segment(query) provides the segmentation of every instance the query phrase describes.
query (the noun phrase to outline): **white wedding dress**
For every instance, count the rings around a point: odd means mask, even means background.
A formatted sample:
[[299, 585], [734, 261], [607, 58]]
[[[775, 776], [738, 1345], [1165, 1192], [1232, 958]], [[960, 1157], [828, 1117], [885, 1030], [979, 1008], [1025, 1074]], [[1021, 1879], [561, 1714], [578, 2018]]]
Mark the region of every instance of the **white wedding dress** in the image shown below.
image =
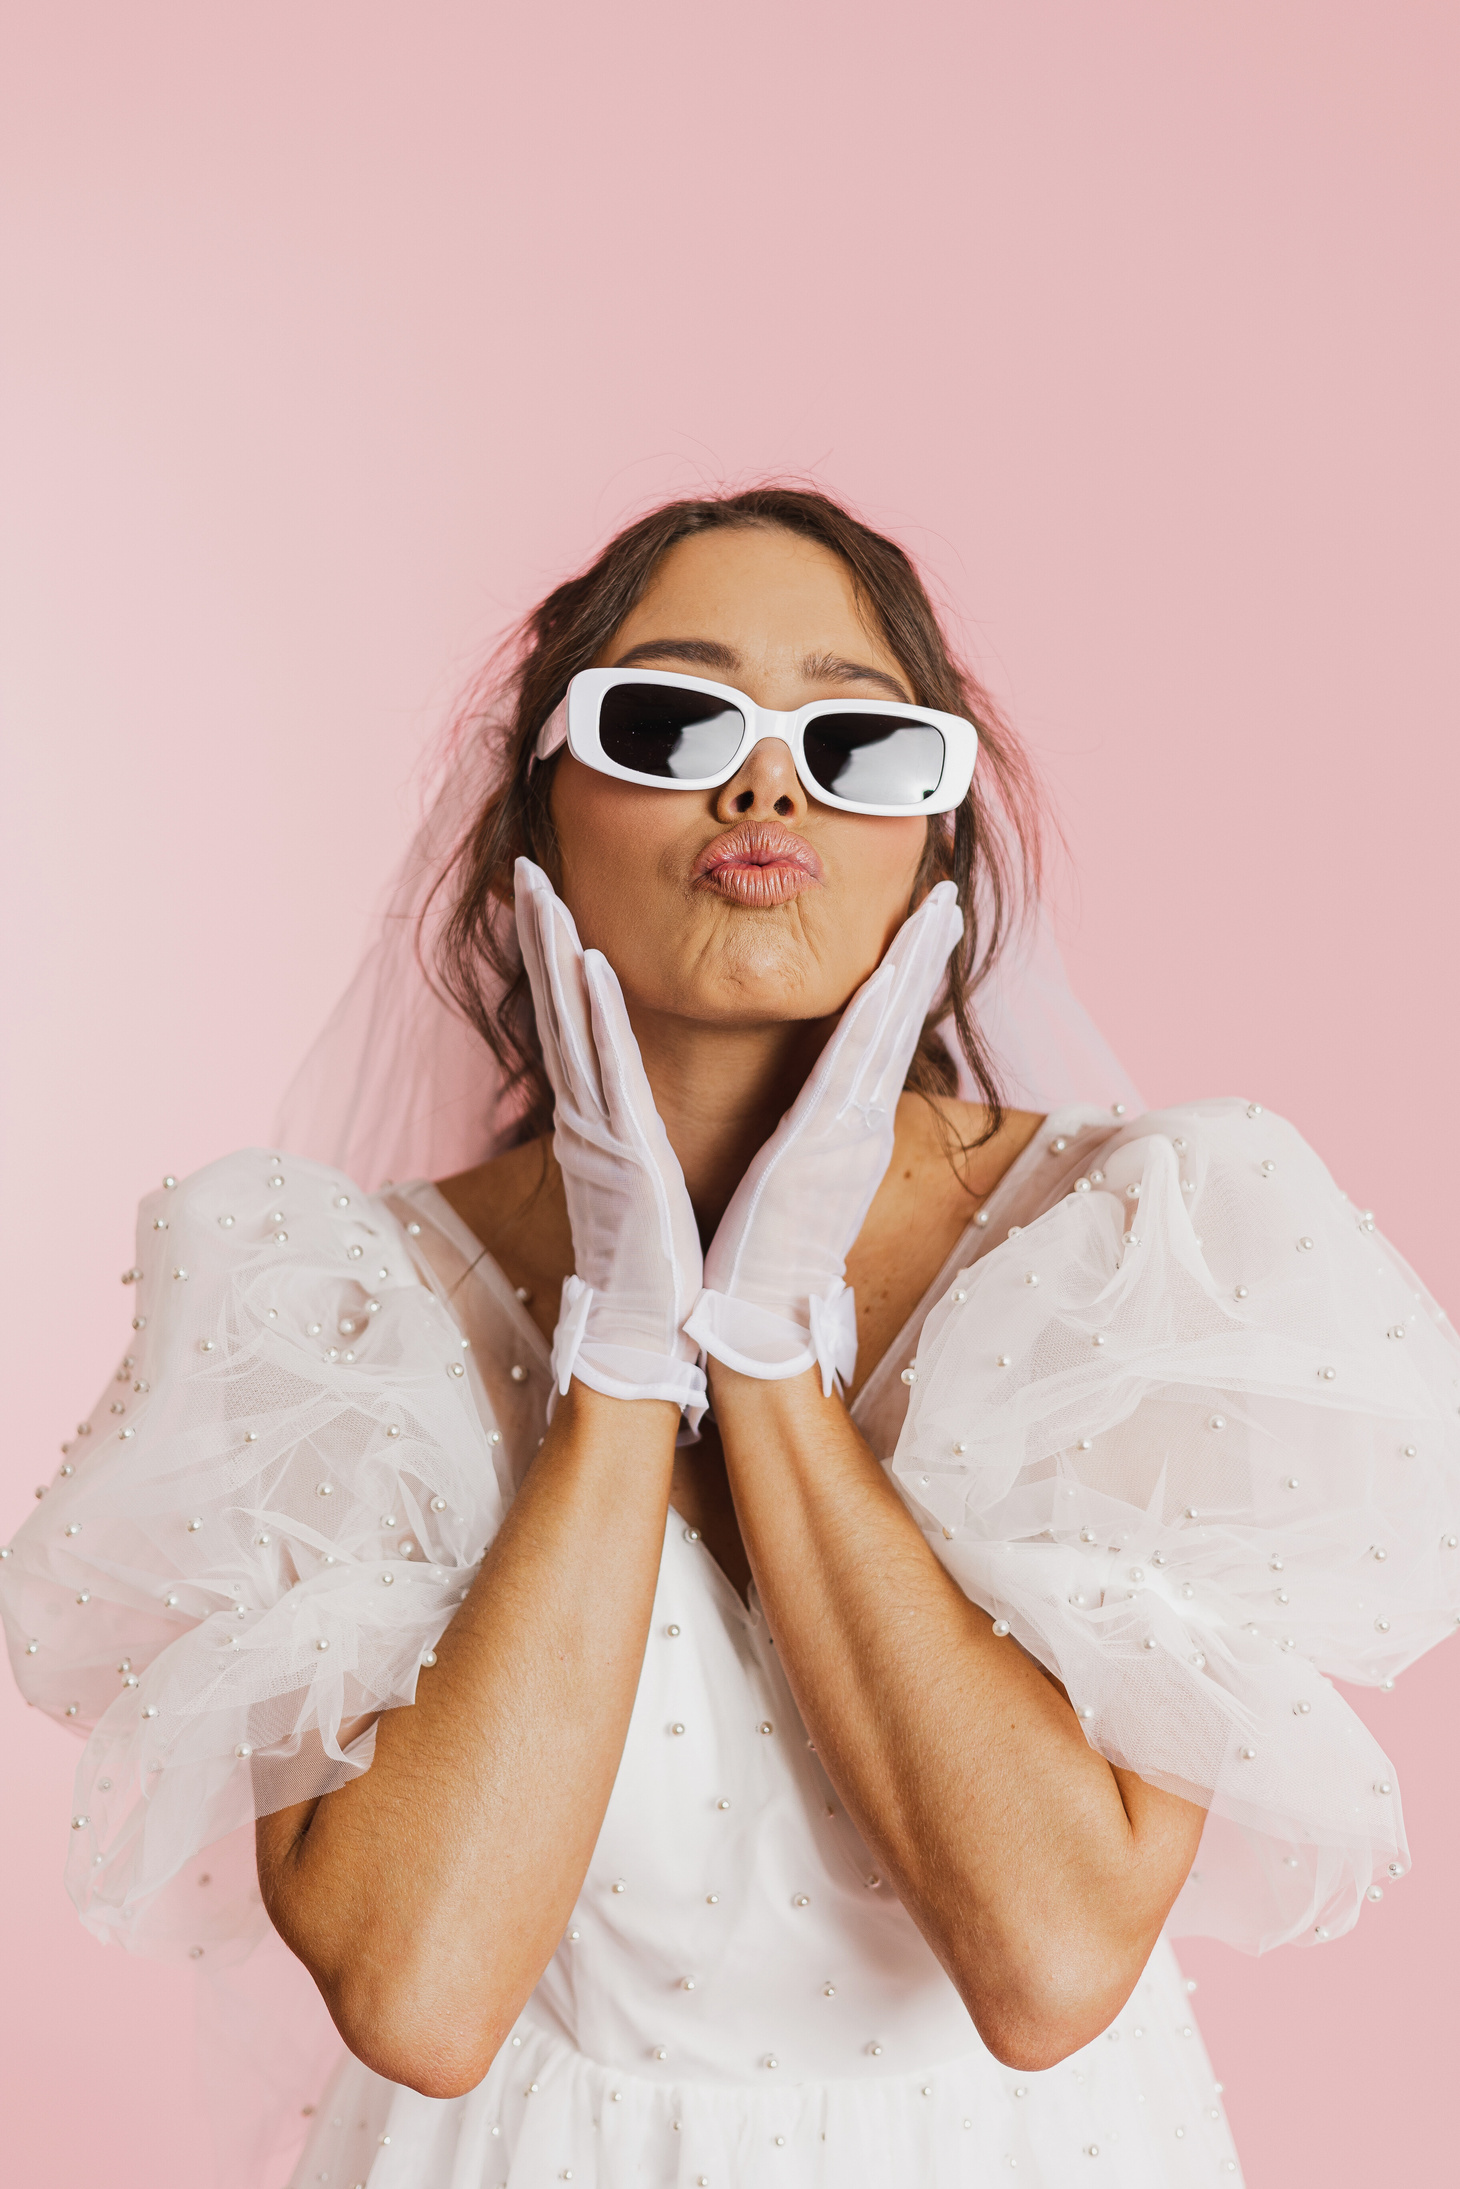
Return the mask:
[[[1433, 1301], [1288, 1124], [1229, 1099], [1124, 1120], [1083, 1106], [1053, 1113], [991, 1197], [853, 1410], [948, 1571], [1064, 1684], [1098, 1750], [1211, 1811], [1198, 1860], [1167, 1928], [1259, 1948], [1336, 1937], [1409, 1866], [1393, 1769], [1331, 1681], [1386, 1682], [1454, 1627], [1460, 1600], [1460, 1345]], [[321, 1163], [246, 1150], [148, 1198], [140, 1215], [133, 1338], [108, 1389], [0, 1565], [11, 1652], [28, 1699], [89, 1734], [76, 1799], [69, 1887], [93, 1930], [146, 1952], [227, 1962], [268, 1932], [251, 1867], [252, 1818], [368, 1769], [373, 1733], [342, 1751], [336, 1735], [364, 1712], [408, 1704], [544, 1430], [548, 1349], [508, 1282], [429, 1183], [369, 1194]], [[693, 1531], [671, 1512], [638, 1698], [607, 1817], [569, 1931], [482, 2085], [444, 2102], [387, 2083], [344, 2053], [318, 2093], [293, 2184], [378, 2189], [909, 2189], [993, 2183], [1183, 2189], [1241, 2178], [1214, 2082], [1166, 1941], [1108, 2032], [1045, 2073], [1006, 2070], [983, 2047], [953, 1987], [858, 1838], [807, 1740], [754, 1597], [743, 1605]]]

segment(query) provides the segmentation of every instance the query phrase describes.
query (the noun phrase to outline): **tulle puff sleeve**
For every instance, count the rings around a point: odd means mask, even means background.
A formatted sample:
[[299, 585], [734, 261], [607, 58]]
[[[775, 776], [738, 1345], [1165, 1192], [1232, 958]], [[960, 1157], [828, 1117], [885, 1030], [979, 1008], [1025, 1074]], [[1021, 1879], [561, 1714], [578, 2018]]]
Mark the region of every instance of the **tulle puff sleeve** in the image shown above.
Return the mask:
[[1220, 1100], [1138, 1119], [1063, 1200], [961, 1273], [925, 1322], [893, 1471], [943, 1564], [1065, 1687], [1094, 1745], [1111, 1761], [1209, 1808], [1201, 1852], [1169, 1927], [1217, 1936], [1249, 1950], [1338, 1935], [1408, 1862], [1395, 1771], [1332, 1680], [1383, 1686], [1456, 1626], [1460, 1600], [1460, 1345], [1440, 1310], [1289, 1124], [1251, 1104]]
[[[330, 1790], [369, 1766], [375, 1734], [360, 1718], [413, 1700], [417, 1680], [500, 1521], [507, 1478], [500, 1440], [465, 1343], [395, 1217], [336, 1170], [245, 1150], [144, 1201], [139, 1216], [133, 1344], [57, 1476], [0, 1563], [0, 1590], [17, 1677], [28, 1700], [89, 1735], [77, 1782], [67, 1884], [91, 1929], [161, 1956], [248, 1949], [267, 1926], [253, 1880], [250, 1823], [255, 1816]], [[199, 1901], [197, 1856], [207, 1849], [218, 1889]]]

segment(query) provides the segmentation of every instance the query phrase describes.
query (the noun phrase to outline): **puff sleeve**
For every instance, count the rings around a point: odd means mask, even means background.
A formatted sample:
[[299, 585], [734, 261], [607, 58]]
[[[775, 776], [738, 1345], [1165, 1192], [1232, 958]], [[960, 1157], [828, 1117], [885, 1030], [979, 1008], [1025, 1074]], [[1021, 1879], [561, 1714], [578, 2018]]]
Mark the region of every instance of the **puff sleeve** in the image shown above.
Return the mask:
[[1217, 1936], [1248, 1950], [1338, 1935], [1409, 1864], [1394, 1769], [1333, 1681], [1383, 1686], [1456, 1626], [1460, 1593], [1460, 1345], [1441, 1311], [1289, 1124], [1251, 1104], [1220, 1100], [1142, 1117], [1115, 1137], [1071, 1193], [960, 1274], [924, 1323], [893, 1474], [943, 1564], [1065, 1687], [1093, 1743], [1110, 1761], [1208, 1807], [1203, 1847], [1168, 1928]]
[[[67, 1885], [90, 1928], [146, 1953], [195, 1955], [216, 1943], [244, 1953], [267, 1927], [252, 1874], [251, 1831], [226, 1855], [217, 1846], [259, 1815], [330, 1790], [369, 1766], [375, 1731], [350, 1738], [361, 1717], [412, 1701], [419, 1674], [501, 1520], [507, 1476], [500, 1441], [466, 1344], [392, 1214], [339, 1173], [310, 1162], [245, 1150], [144, 1201], [139, 1214], [133, 1344], [55, 1479], [0, 1563], [0, 1590], [14, 1665], [26, 1699], [90, 1736], [78, 1773]], [[183, 1875], [203, 1849], [219, 1876], [206, 1923]]]

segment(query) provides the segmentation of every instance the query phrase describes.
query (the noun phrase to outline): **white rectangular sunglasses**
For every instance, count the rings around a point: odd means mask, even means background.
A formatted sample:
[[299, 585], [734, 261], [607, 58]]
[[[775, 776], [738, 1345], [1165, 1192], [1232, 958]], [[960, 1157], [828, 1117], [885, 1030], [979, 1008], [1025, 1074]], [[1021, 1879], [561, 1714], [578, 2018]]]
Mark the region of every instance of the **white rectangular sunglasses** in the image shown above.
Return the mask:
[[651, 670], [599, 668], [579, 672], [538, 736], [534, 758], [544, 761], [565, 744], [580, 762], [609, 777], [652, 787], [707, 791], [730, 781], [760, 739], [784, 740], [806, 792], [824, 805], [858, 814], [887, 817], [945, 812], [957, 806], [968, 793], [979, 748], [974, 725], [947, 712], [897, 703], [841, 698], [818, 701], [786, 713], [762, 708], [735, 688], [706, 679]]

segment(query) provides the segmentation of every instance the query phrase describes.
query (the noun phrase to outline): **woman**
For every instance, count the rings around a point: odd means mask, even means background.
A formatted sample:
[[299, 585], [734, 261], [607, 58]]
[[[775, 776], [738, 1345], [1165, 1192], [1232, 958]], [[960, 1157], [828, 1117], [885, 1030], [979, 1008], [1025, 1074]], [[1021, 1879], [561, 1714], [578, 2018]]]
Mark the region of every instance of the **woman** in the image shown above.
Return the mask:
[[[1237, 2164], [1164, 1931], [1205, 1931], [1251, 1947], [1335, 1936], [1408, 1865], [1392, 1768], [1324, 1675], [1384, 1683], [1455, 1624], [1459, 1357], [1443, 1318], [1290, 1127], [1241, 1101], [1142, 1116], [1005, 1109], [968, 993], [1005, 938], [1034, 831], [1018, 748], [951, 656], [902, 552], [820, 496], [771, 490], [657, 511], [533, 617], [496, 775], [426, 894], [430, 965], [496, 1060], [501, 1153], [440, 1181], [369, 1191], [307, 1159], [244, 1152], [143, 1203], [133, 1341], [112, 1389], [2, 1567], [17, 1672], [32, 1700], [90, 1726], [72, 1884], [93, 1926], [156, 1950], [214, 1954], [262, 1927], [254, 1892], [225, 1866], [252, 1816], [266, 1918], [309, 1971], [346, 2046], [293, 2179], [405, 2189], [536, 2183], [861, 2185], [1087, 2180], [1096, 2159], [1125, 2186], [1235, 2179]], [[410, 1058], [375, 1041], [405, 1103]]]

